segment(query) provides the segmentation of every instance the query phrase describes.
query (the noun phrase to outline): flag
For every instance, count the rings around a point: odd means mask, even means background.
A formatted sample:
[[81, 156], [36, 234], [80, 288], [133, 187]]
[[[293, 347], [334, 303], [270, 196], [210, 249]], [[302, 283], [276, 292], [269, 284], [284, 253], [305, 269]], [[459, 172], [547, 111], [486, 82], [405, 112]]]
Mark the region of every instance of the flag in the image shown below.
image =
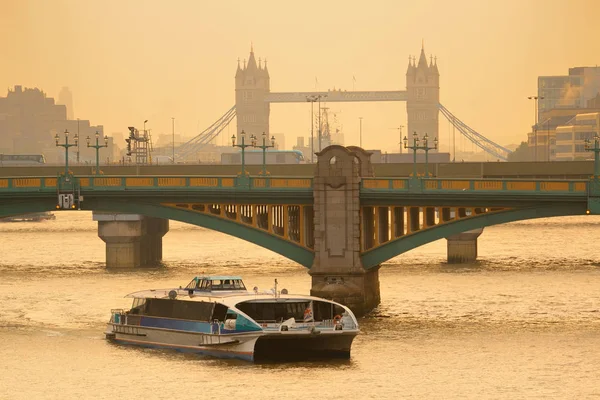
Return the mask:
[[353, 81], [356, 82], [356, 79], [354, 75], [353, 76]]
[[303, 318], [304, 322], [309, 322], [314, 320], [313, 311], [313, 302], [311, 301], [306, 309], [305, 309]]
[[315, 84], [318, 85], [318, 80], [316, 76], [315, 77]]

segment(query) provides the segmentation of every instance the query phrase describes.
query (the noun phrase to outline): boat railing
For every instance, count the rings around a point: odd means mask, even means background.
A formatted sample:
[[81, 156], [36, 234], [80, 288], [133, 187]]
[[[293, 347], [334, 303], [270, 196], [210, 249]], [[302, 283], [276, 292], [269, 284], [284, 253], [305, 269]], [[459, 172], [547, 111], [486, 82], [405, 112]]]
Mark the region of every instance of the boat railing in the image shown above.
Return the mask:
[[[353, 322], [346, 320], [338, 322], [333, 319], [326, 319], [319, 321], [311, 321], [305, 322], [307, 321], [301, 320], [295, 320], [295, 324], [299, 326], [313, 326], [320, 328], [335, 328], [338, 324], [342, 324], [342, 327], [348, 329], [356, 329], [357, 325]], [[274, 325], [278, 328], [282, 325], [284, 321], [278, 320], [256, 320], [257, 323], [263, 327], [265, 327], [268, 325]]]
[[122, 309], [112, 309], [110, 310], [111, 314], [110, 323], [121, 324], [125, 323], [123, 316], [125, 315], [125, 311]]

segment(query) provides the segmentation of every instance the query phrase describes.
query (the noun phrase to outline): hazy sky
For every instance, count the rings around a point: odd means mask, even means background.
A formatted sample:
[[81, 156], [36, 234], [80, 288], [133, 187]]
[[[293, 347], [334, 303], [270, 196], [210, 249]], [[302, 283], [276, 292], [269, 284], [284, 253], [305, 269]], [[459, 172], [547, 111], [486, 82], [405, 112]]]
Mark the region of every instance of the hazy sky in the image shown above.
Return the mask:
[[[155, 134], [171, 132], [171, 117], [176, 117], [176, 131], [191, 137], [212, 123], [234, 104], [234, 78], [237, 58], [247, 58], [251, 41], [257, 57], [268, 59], [272, 91], [313, 91], [318, 76], [319, 89], [335, 88], [352, 89], [354, 75], [356, 90], [404, 90], [408, 55], [418, 55], [424, 39], [426, 53], [436, 55], [440, 72], [441, 103], [474, 129], [502, 144], [521, 142], [533, 121], [533, 105], [526, 97], [536, 93], [538, 75], [564, 75], [571, 66], [595, 66], [600, 59], [599, 0], [515, 0], [493, 1], [471, 0], [305, 1], [103, 0], [0, 0], [0, 88], [18, 85], [40, 88], [56, 99], [62, 86], [70, 86], [74, 99], [75, 116], [105, 126], [105, 132], [126, 132], [129, 125], [141, 127], [145, 118]], [[359, 116], [363, 117], [363, 146], [368, 148], [397, 149], [398, 133], [391, 128], [406, 124], [405, 103], [331, 103], [346, 134], [346, 145], [358, 144]], [[310, 104], [276, 104], [271, 106], [271, 133], [285, 132], [288, 148], [296, 141], [296, 136], [310, 133]], [[441, 145], [448, 143], [448, 122], [440, 120]], [[236, 127], [224, 132], [230, 137]]]

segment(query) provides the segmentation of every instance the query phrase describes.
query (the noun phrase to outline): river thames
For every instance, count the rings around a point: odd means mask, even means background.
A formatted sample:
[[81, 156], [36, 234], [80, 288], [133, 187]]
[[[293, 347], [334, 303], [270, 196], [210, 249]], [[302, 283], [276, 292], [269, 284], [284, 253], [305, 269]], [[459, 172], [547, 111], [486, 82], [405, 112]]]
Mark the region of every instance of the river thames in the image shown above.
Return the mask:
[[446, 240], [436, 241], [387, 262], [380, 268], [381, 306], [370, 315], [359, 320], [362, 332], [353, 343], [351, 360], [265, 364], [207, 358], [174, 352], [113, 345], [103, 337], [111, 308], [127, 308], [131, 301], [122, 296], [140, 289], [186, 285], [197, 273], [240, 274], [248, 287], [271, 288], [275, 277], [289, 292], [308, 294], [311, 280], [304, 268], [267, 250], [226, 235], [171, 221], [170, 232], [163, 238], [164, 260], [163, 267], [109, 272], [104, 267], [104, 243], [97, 237], [97, 227], [89, 212], [59, 212], [55, 221], [0, 223], [0, 399], [118, 399], [139, 398], [152, 399], [197, 398], [324, 399], [471, 398], [475, 399], [600, 398], [600, 217], [570, 217], [521, 222], [486, 228], [479, 239], [479, 261], [473, 265], [446, 265]]

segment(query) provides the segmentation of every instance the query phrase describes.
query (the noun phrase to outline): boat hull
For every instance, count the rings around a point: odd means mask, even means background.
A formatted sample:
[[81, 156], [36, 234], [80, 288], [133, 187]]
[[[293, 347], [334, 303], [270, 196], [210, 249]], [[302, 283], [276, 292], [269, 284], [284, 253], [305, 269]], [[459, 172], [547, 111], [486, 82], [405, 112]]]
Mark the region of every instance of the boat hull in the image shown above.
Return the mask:
[[333, 358], [346, 359], [350, 358], [351, 345], [358, 332], [354, 331], [345, 332], [339, 331], [324, 331], [317, 333], [303, 333], [289, 332], [268, 333], [257, 339], [254, 351], [254, 360], [258, 362], [275, 360], [274, 361], [324, 359], [329, 359]]
[[351, 345], [358, 331], [323, 331], [314, 333], [308, 332], [250, 332], [235, 334], [210, 334], [195, 332], [190, 332], [123, 324], [107, 323], [106, 339], [118, 344], [139, 346], [149, 348], [169, 349], [188, 353], [192, 353], [220, 358], [234, 358], [253, 362], [276, 361], [289, 361], [338, 358], [343, 359], [350, 358]]
[[189, 332], [139, 326], [108, 323], [106, 338], [115, 343], [152, 348], [170, 349], [178, 351], [222, 358], [231, 358], [254, 361], [254, 349], [256, 341], [263, 332], [220, 335], [216, 335], [196, 332]]

